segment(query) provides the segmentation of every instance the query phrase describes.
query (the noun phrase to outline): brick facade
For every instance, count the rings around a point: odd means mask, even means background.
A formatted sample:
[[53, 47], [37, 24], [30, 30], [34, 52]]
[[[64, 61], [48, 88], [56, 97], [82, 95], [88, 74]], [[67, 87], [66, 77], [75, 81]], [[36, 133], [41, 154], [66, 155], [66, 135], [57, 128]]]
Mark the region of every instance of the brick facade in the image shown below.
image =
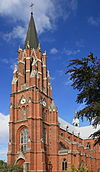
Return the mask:
[[46, 61], [46, 52], [42, 53], [40, 47], [36, 49], [31, 49], [27, 42], [27, 47], [23, 50], [19, 48], [18, 53], [19, 53], [18, 58], [18, 68], [15, 66], [12, 83], [12, 90], [10, 104], [10, 111], [9, 134], [8, 159], [9, 164], [15, 163], [20, 164], [24, 166], [24, 171], [37, 172], [61, 172], [68, 169], [73, 165], [75, 165], [75, 167], [79, 167], [81, 165], [87, 166], [91, 172], [96, 172], [97, 169], [100, 168], [100, 149], [99, 145], [93, 147], [94, 140], [90, 139], [86, 139], [84, 140], [77, 136], [72, 133], [68, 132], [66, 127], [66, 131], [61, 128], [58, 121], [58, 112], [53, 100], [52, 95], [52, 87], [50, 81], [50, 76], [47, 70]]

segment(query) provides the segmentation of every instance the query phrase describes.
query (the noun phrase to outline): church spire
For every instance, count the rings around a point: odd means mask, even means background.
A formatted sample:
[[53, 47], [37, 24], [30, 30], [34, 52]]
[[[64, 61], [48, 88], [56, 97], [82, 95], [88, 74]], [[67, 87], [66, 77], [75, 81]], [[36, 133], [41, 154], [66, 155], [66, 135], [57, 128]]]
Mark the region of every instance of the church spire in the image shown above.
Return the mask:
[[29, 48], [32, 48], [37, 49], [39, 44], [37, 33], [34, 20], [33, 16], [33, 12], [31, 12], [31, 16], [29, 25], [28, 29], [25, 43], [24, 48], [26, 48], [27, 44], [31, 47]]

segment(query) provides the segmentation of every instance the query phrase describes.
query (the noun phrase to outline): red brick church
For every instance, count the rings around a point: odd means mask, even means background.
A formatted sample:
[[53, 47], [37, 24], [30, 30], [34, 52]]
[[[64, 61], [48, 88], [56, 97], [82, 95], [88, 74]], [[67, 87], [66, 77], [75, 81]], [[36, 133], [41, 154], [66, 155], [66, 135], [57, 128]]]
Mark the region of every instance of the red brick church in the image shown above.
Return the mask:
[[32, 12], [31, 16], [27, 34], [24, 49], [18, 48], [18, 66], [15, 66], [14, 73], [13, 71], [12, 90], [10, 104], [10, 111], [9, 134], [8, 159], [8, 164], [16, 163], [24, 166], [24, 172], [59, 172], [68, 171], [73, 164], [77, 168], [81, 166], [87, 166], [90, 172], [96, 172], [100, 167], [100, 149], [99, 145], [93, 147], [94, 140], [90, 139], [88, 137], [93, 129], [92, 126], [83, 127], [79, 127], [79, 120], [75, 118], [72, 125], [58, 117], [58, 112], [57, 108], [54, 103], [52, 96], [52, 87], [50, 81], [50, 75], [46, 65], [46, 52], [42, 53], [38, 39], [37, 33]]

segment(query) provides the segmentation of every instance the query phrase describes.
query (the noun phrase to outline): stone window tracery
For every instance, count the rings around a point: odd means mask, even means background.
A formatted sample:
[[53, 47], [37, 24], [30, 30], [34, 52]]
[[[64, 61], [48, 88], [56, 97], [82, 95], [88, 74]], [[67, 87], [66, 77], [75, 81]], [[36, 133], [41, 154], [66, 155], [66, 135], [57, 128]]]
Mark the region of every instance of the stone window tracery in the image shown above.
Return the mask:
[[26, 152], [27, 151], [27, 147], [28, 137], [28, 130], [29, 129], [25, 128], [21, 131], [20, 136], [20, 148], [22, 152]]
[[21, 120], [26, 120], [27, 116], [28, 109], [29, 109], [27, 105], [26, 107], [24, 106], [20, 109], [21, 113]]
[[63, 159], [62, 164], [62, 170], [65, 171], [67, 170], [67, 163], [66, 159]]

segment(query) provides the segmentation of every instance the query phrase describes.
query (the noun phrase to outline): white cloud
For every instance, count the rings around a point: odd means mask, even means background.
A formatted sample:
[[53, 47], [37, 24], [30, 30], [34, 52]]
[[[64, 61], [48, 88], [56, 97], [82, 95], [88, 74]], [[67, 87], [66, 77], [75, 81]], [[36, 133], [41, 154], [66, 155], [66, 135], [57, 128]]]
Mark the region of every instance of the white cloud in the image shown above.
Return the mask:
[[[30, 0], [9, 0], [2, 0], [0, 4], [0, 15], [2, 16], [6, 16], [13, 20], [12, 21], [16, 23], [16, 22], [21, 21], [21, 22], [23, 25], [23, 27], [19, 25], [18, 26], [13, 28], [13, 29], [9, 34], [8, 32], [5, 36], [9, 39], [14, 38], [18, 38], [16, 37], [23, 39], [25, 36], [25, 32], [26, 34], [27, 27], [29, 20], [29, 16], [30, 11], [29, 6], [30, 5], [32, 1]], [[52, 29], [53, 23], [55, 19], [57, 16], [57, 14], [56, 14], [53, 1], [49, 0], [37, 0], [36, 2], [35, 0], [34, 11], [34, 16], [38, 32], [41, 33], [47, 29]]]
[[71, 55], [75, 55], [81, 52], [80, 51], [79, 49], [75, 50], [71, 50], [65, 49], [63, 50], [63, 54], [65, 54], [69, 56]]
[[14, 27], [12, 31], [6, 34], [4, 34], [4, 39], [8, 41], [12, 39], [13, 38], [18, 38], [22, 39], [23, 42], [25, 39], [26, 29], [25, 28], [21, 26], [16, 26], [18, 27]]
[[78, 5], [78, 0], [70, 0], [68, 4], [71, 10], [74, 11], [77, 9]]
[[7, 155], [8, 147], [8, 143], [5, 144], [5, 143], [1, 144], [0, 145], [0, 161], [1, 159], [5, 161], [7, 160]]
[[9, 115], [5, 115], [1, 113], [0, 114], [0, 144], [8, 141], [8, 127]]
[[0, 151], [0, 156], [5, 156], [6, 152], [7, 151], [4, 150]]
[[0, 159], [6, 160], [7, 156], [7, 152], [8, 142], [8, 129], [9, 115], [7, 115], [5, 116], [4, 114], [0, 113]]
[[[77, 9], [78, 5], [78, 0], [64, 0], [62, 3], [62, 0], [37, 0], [33, 3], [35, 3], [34, 8], [34, 15], [36, 26], [39, 34], [45, 31], [46, 30], [51, 30], [55, 29], [55, 24], [57, 20], [58, 17], [62, 17], [63, 19], [67, 19], [72, 13], [72, 11], [74, 11]], [[9, 40], [12, 38], [19, 38], [23, 40], [25, 37], [27, 29], [27, 26], [29, 22], [29, 20], [30, 14], [29, 16], [30, 11], [29, 7], [32, 1], [30, 0], [4, 0], [0, 2], [0, 15], [2, 16], [6, 16], [9, 20], [10, 18], [10, 22], [15, 22], [16, 28], [15, 26], [11, 32], [6, 34], [5, 37]], [[21, 22], [21, 26], [20, 24]]]
[[59, 51], [55, 48], [52, 48], [50, 51], [51, 54], [55, 54]]
[[96, 18], [95, 18], [92, 16], [88, 18], [88, 23], [92, 25], [97, 26], [100, 24], [100, 19]]
[[55, 0], [57, 5], [55, 6], [59, 7], [57, 9], [57, 13], [58, 13], [61, 18], [62, 16], [63, 21], [64, 20], [68, 19], [71, 15], [76, 14], [76, 13], [78, 6], [78, 0], [62, 0], [64, 1], [60, 0]]

